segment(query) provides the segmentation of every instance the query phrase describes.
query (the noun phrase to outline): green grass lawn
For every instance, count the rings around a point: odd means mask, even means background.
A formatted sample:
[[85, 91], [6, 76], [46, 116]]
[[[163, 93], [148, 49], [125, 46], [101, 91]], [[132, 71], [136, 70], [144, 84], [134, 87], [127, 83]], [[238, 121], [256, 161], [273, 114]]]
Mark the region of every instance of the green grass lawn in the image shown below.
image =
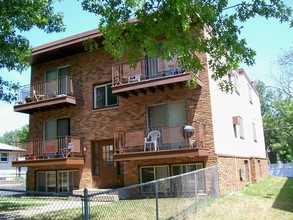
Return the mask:
[[34, 200], [30, 198], [23, 198], [19, 197], [12, 198], [0, 197], [0, 213], [9, 212], [19, 210], [28, 209], [40, 206], [42, 206], [47, 205], [43, 203], [41, 204], [37, 203], [36, 200]]
[[[249, 219], [255, 219], [259, 220], [266, 219], [275, 219], [279, 220], [286, 219], [293, 219], [293, 178], [270, 177], [256, 184], [253, 184], [240, 192], [230, 196], [222, 197], [214, 201], [202, 200], [201, 203], [208, 203], [208, 207], [199, 211], [195, 214], [192, 214], [188, 219], [220, 220], [233, 219], [240, 219], [244, 220]], [[156, 213], [156, 204], [155, 199], [141, 199], [137, 200], [120, 200], [116, 202], [103, 203], [92, 201], [90, 204], [90, 218], [93, 219], [155, 219]], [[159, 198], [159, 219], [182, 219], [185, 214], [189, 214], [195, 212], [194, 198]], [[15, 219], [35, 219], [46, 220], [50, 219], [75, 220], [83, 218], [82, 208], [74, 208], [71, 206], [64, 206], [64, 209], [57, 211], [52, 211], [29, 217]], [[39, 198], [34, 201], [28, 201], [24, 202], [24, 198], [13, 198], [13, 203], [8, 204], [8, 201], [0, 198], [0, 211], [11, 211], [17, 209], [21, 209], [34, 208], [35, 204], [42, 205], [47, 205], [43, 198], [42, 203], [38, 203]], [[53, 200], [55, 205], [62, 206], [62, 201]], [[64, 204], [71, 201], [63, 200]]]
[[246, 188], [240, 193], [233, 195], [220, 198], [198, 213], [193, 215], [188, 219], [202, 219], [206, 220], [215, 219], [219, 220], [234, 219], [239, 219], [243, 220], [254, 219], [260, 220], [264, 219], [268, 220], [269, 219], [286, 220], [293, 219], [293, 178], [275, 177], [270, 177], [256, 184], [253, 184]]
[[[94, 203], [90, 203], [90, 219], [102, 219], [106, 220], [119, 219], [135, 220], [140, 219], [156, 219], [156, 203], [155, 199], [141, 199], [139, 200], [122, 200], [115, 202], [111, 202], [104, 204]], [[188, 198], [163, 198], [159, 200], [159, 219], [172, 219], [172, 217], [180, 215], [182, 210], [187, 210], [192, 209], [194, 212], [194, 199]], [[69, 209], [61, 211], [55, 212], [46, 213], [41, 215], [34, 216], [26, 219], [37, 219], [41, 220], [48, 219], [61, 220], [82, 219], [82, 213], [80, 207], [79, 209]]]

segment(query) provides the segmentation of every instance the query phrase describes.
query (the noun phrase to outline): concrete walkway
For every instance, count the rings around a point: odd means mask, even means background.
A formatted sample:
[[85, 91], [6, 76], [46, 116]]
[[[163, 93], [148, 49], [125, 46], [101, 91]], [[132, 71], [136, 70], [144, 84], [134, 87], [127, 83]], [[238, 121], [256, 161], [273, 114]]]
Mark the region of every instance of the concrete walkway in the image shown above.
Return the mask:
[[[80, 216], [83, 212], [83, 203], [81, 199], [76, 197], [76, 201], [60, 199], [47, 201], [44, 199], [45, 200], [36, 199], [36, 201], [28, 200], [30, 201], [13, 201], [12, 197], [10, 202], [8, 197], [7, 202], [7, 203], [11, 203], [13, 204], [18, 203], [30, 205], [37, 204], [42, 206], [27, 209], [14, 211], [10, 212], [1, 212], [0, 210], [0, 219], [7, 219], [22, 218], [31, 217], [37, 215], [48, 213], [52, 212], [65, 210], [75, 208], [80, 208]], [[90, 202], [90, 205], [93, 206], [101, 205], [110, 204], [109, 202]]]

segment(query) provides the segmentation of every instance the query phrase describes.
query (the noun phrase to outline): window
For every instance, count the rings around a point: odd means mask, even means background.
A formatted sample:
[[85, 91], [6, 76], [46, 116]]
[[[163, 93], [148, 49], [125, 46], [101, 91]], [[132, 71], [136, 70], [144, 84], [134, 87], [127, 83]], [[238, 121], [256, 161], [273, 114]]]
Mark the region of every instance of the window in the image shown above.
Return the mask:
[[243, 139], [244, 139], [244, 132], [243, 123], [243, 119], [241, 117], [237, 117], [239, 118], [239, 128], [240, 138]]
[[[204, 168], [202, 163], [197, 163], [195, 164], [186, 164], [172, 165], [172, 175], [179, 175], [185, 173], [190, 172]], [[197, 183], [197, 188], [198, 192], [205, 192], [205, 176], [204, 172], [199, 171], [197, 174], [197, 178], [196, 178], [198, 185]], [[188, 181], [194, 181], [194, 178], [193, 178]], [[195, 185], [190, 183], [189, 186], [193, 186]], [[186, 181], [187, 181], [187, 179], [183, 180]], [[183, 184], [184, 184], [184, 182], [180, 183]], [[187, 190], [187, 188], [184, 189]]]
[[252, 89], [249, 83], [248, 85], [248, 89], [249, 101], [252, 105], [253, 104], [252, 95]]
[[257, 138], [256, 129], [255, 123], [252, 123], [253, 135], [254, 142], [257, 142]]
[[233, 126], [234, 136], [236, 139], [238, 135], [237, 134], [237, 126], [239, 126], [239, 135], [241, 139], [244, 139], [244, 135], [243, 120], [240, 116], [235, 116], [231, 119], [233, 119]]
[[112, 95], [112, 91], [111, 84], [108, 84], [104, 85], [94, 86], [94, 108], [97, 109], [108, 107], [117, 106], [118, 104], [118, 99], [117, 95], [113, 94]]
[[94, 143], [93, 150], [93, 175], [95, 176], [99, 176], [100, 172], [99, 174], [100, 171], [99, 164], [99, 156], [98, 143]]
[[148, 119], [149, 125], [150, 127], [155, 126], [177, 125], [181, 125], [186, 124], [186, 103], [183, 101], [179, 102], [176, 102], [159, 105], [151, 106], [148, 107]]
[[165, 178], [169, 176], [169, 171], [168, 166], [154, 166], [152, 167], [141, 167], [141, 178], [140, 178], [142, 183], [151, 181], [160, 179]]
[[37, 191], [48, 192], [56, 192], [56, 172], [54, 171], [38, 171], [37, 174]]
[[229, 80], [233, 82], [232, 83], [237, 94], [239, 94], [239, 90], [238, 79], [238, 75], [236, 71], [232, 71], [232, 72], [233, 73], [229, 74]]
[[57, 178], [58, 188], [58, 192], [66, 193], [71, 192], [76, 189], [78, 189], [78, 171], [57, 171]]
[[77, 170], [62, 170], [60, 171], [37, 171], [36, 176], [37, 180], [36, 178], [37, 191], [48, 192], [62, 192], [64, 193], [71, 192], [75, 189], [78, 189], [78, 185], [79, 179]]
[[145, 57], [144, 62], [144, 72], [146, 73], [146, 77], [151, 78], [153, 78], [157, 76], [158, 72], [158, 62], [157, 58], [151, 58]]
[[191, 172], [196, 170], [201, 169], [203, 168], [203, 164], [201, 163], [197, 163], [195, 164], [184, 164], [176, 165], [172, 165], [172, 173], [173, 177], [175, 175], [179, 175], [187, 172]]
[[103, 165], [106, 166], [114, 166], [113, 153], [113, 145], [104, 145], [103, 148]]
[[5, 162], [7, 163], [8, 161], [8, 153], [6, 153], [2, 152], [1, 154], [0, 152], [0, 162], [6, 163]]
[[45, 83], [46, 89], [46, 93], [49, 97], [52, 96], [62, 94], [70, 94], [71, 89], [70, 87], [70, 83], [71, 85], [69, 78], [71, 74], [71, 67], [69, 66], [64, 66], [66, 67], [62, 67], [55, 69], [50, 70], [46, 72], [46, 85]]
[[70, 119], [68, 118], [64, 118], [62, 119], [46, 121], [45, 124], [45, 137], [46, 139], [59, 137], [64, 136], [69, 136], [70, 134]]

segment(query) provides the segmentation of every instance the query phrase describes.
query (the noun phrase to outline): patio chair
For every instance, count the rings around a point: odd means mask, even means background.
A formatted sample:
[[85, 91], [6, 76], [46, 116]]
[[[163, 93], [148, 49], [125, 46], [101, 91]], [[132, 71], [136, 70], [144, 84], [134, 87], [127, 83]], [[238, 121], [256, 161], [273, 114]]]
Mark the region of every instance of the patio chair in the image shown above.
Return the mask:
[[33, 90], [34, 99], [37, 101], [42, 100], [44, 100], [45, 96], [46, 95], [38, 94], [37, 95], [36, 90]]
[[153, 143], [154, 147], [154, 150], [156, 150], [154, 151], [159, 150], [158, 139], [161, 135], [159, 131], [158, 130], [154, 130], [153, 132], [152, 130], [144, 140], [144, 151], [146, 151], [146, 148], [147, 144], [151, 144], [152, 145]]

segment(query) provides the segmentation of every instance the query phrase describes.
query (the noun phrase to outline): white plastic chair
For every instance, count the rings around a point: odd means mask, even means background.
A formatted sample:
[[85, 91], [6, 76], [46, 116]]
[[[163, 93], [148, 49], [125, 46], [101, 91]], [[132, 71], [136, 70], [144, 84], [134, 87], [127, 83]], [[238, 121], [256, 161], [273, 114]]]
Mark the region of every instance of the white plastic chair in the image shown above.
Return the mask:
[[158, 141], [157, 139], [161, 136], [160, 132], [158, 130], [154, 130], [153, 132], [152, 130], [144, 140], [144, 151], [146, 151], [146, 145], [149, 144], [153, 144], [154, 146], [154, 150], [156, 150], [154, 151], [159, 150]]

